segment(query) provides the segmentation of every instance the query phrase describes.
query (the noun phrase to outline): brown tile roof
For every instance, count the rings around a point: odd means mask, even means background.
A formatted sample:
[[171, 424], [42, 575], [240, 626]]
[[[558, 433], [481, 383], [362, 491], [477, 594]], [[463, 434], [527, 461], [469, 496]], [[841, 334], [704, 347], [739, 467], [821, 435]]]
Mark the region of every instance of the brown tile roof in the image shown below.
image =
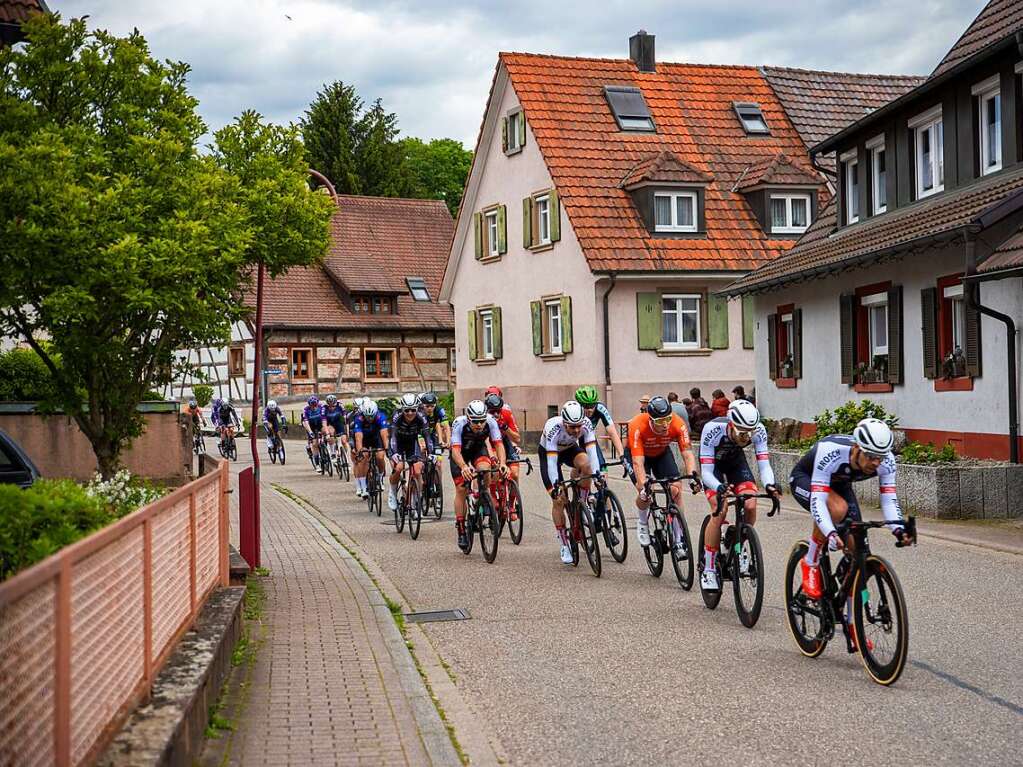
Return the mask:
[[744, 191], [760, 185], [818, 185], [820, 178], [808, 163], [796, 163], [784, 153], [779, 153], [773, 157], [758, 162], [747, 167], [740, 176], [734, 187], [738, 191]]
[[49, 10], [46, 4], [43, 0], [0, 0], [0, 23], [5, 24], [19, 24], [26, 21], [33, 13], [48, 12]]
[[998, 247], [978, 268], [979, 273], [988, 273], [1005, 269], [1023, 267], [1023, 227]]
[[933, 71], [931, 77], [937, 77], [993, 44], [999, 42], [1023, 29], [1023, 3], [1018, 0], [990, 0]]
[[[746, 271], [771, 261], [787, 249], [789, 243], [767, 237], [743, 198], [731, 186], [748, 165], [784, 152], [797, 157], [808, 150], [763, 75], [754, 67], [658, 63], [655, 73], [640, 73], [630, 60], [573, 58], [502, 52], [500, 60], [507, 70], [589, 265], [594, 270], [727, 270]], [[707, 238], [673, 239], [653, 237], [644, 227], [628, 193], [621, 188], [622, 181], [640, 162], [668, 151], [688, 166], [711, 178], [706, 190]], [[619, 132], [602, 90], [607, 85], [637, 86], [641, 91], [658, 128], [656, 133]], [[772, 131], [769, 136], [747, 136], [732, 107], [735, 102], [758, 102]]]
[[734, 282], [725, 292], [731, 295], [759, 290], [817, 276], [824, 276], [886, 254], [895, 254], [944, 235], [951, 235], [959, 228], [970, 223], [980, 214], [1023, 187], [1023, 168], [989, 177], [961, 189], [939, 194], [908, 206], [836, 231], [836, 205], [833, 200], [828, 208], [786, 255]]
[[622, 180], [621, 187], [628, 190], [648, 182], [671, 183], [689, 183], [704, 184], [710, 180], [710, 176], [679, 159], [674, 153], [665, 150], [637, 163]]

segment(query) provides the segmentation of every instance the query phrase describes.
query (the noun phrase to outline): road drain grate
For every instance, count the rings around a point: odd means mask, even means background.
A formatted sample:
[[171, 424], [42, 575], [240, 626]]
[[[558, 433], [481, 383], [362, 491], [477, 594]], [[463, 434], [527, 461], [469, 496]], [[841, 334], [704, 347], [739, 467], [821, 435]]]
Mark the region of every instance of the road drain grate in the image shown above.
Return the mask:
[[470, 618], [468, 611], [462, 608], [448, 610], [426, 611], [407, 613], [404, 616], [407, 621], [416, 623], [466, 620]]

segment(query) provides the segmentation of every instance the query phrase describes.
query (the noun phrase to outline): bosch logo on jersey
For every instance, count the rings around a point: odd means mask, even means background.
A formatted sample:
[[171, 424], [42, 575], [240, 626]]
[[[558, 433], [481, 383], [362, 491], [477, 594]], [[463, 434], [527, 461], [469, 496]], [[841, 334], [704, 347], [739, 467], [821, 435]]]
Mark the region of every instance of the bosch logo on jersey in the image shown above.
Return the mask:
[[841, 453], [840, 449], [835, 449], [830, 452], [821, 458], [816, 467], [819, 471], [825, 469], [829, 463], [839, 457]]

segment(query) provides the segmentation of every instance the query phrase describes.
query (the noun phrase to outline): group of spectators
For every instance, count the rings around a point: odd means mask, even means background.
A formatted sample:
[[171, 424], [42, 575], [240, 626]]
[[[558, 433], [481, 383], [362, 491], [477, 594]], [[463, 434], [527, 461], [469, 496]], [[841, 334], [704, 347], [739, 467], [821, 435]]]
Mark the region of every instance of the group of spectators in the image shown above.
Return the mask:
[[[731, 400], [746, 400], [755, 404], [753, 393], [747, 395], [742, 385], [736, 385], [732, 390], [730, 399], [720, 387], [712, 392], [712, 399], [709, 404], [702, 396], [701, 389], [697, 387], [690, 388], [689, 396], [680, 400], [677, 392], [669, 392], [667, 398], [674, 412], [684, 420], [691, 435], [698, 439], [705, 424], [714, 418], [726, 416]], [[640, 399], [640, 412], [644, 412], [650, 399], [650, 395], [643, 395]]]

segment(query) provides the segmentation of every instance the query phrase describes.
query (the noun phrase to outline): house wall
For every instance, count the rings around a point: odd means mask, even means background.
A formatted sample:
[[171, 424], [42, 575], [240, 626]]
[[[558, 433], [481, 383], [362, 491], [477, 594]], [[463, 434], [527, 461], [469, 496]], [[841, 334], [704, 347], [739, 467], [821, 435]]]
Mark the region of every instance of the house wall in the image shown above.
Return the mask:
[[[193, 386], [205, 383], [213, 387], [216, 396], [242, 401], [251, 400], [254, 358], [253, 337], [245, 322], [234, 322], [231, 333], [231, 346], [243, 347], [245, 351], [245, 376], [230, 375], [228, 367], [229, 347], [205, 347], [197, 349], [176, 351], [176, 376], [174, 381], [166, 387], [163, 393], [166, 398], [186, 401], [193, 396]], [[192, 368], [186, 372], [178, 368], [186, 364]]]
[[[866, 397], [879, 403], [898, 416], [900, 426], [908, 430], [910, 438], [942, 444], [950, 440], [962, 454], [1002, 458], [1008, 456], [1006, 344], [1005, 325], [995, 320], [982, 316], [982, 375], [974, 379], [972, 391], [935, 391], [935, 381], [924, 377], [921, 326], [921, 289], [934, 286], [937, 277], [962, 271], [964, 258], [962, 246], [922, 252], [905, 260], [846, 273], [828, 280], [817, 280], [756, 296], [755, 360], [758, 405], [765, 416], [776, 419], [786, 417], [808, 422], [822, 410]], [[904, 383], [889, 393], [860, 394], [841, 382], [839, 316], [839, 295], [859, 286], [888, 280], [903, 286]], [[788, 302], [803, 310], [802, 329], [803, 374], [793, 389], [779, 388], [769, 377], [766, 317]], [[1023, 295], [1020, 278], [981, 284], [980, 301], [1015, 318], [1018, 327], [1023, 317]]]

